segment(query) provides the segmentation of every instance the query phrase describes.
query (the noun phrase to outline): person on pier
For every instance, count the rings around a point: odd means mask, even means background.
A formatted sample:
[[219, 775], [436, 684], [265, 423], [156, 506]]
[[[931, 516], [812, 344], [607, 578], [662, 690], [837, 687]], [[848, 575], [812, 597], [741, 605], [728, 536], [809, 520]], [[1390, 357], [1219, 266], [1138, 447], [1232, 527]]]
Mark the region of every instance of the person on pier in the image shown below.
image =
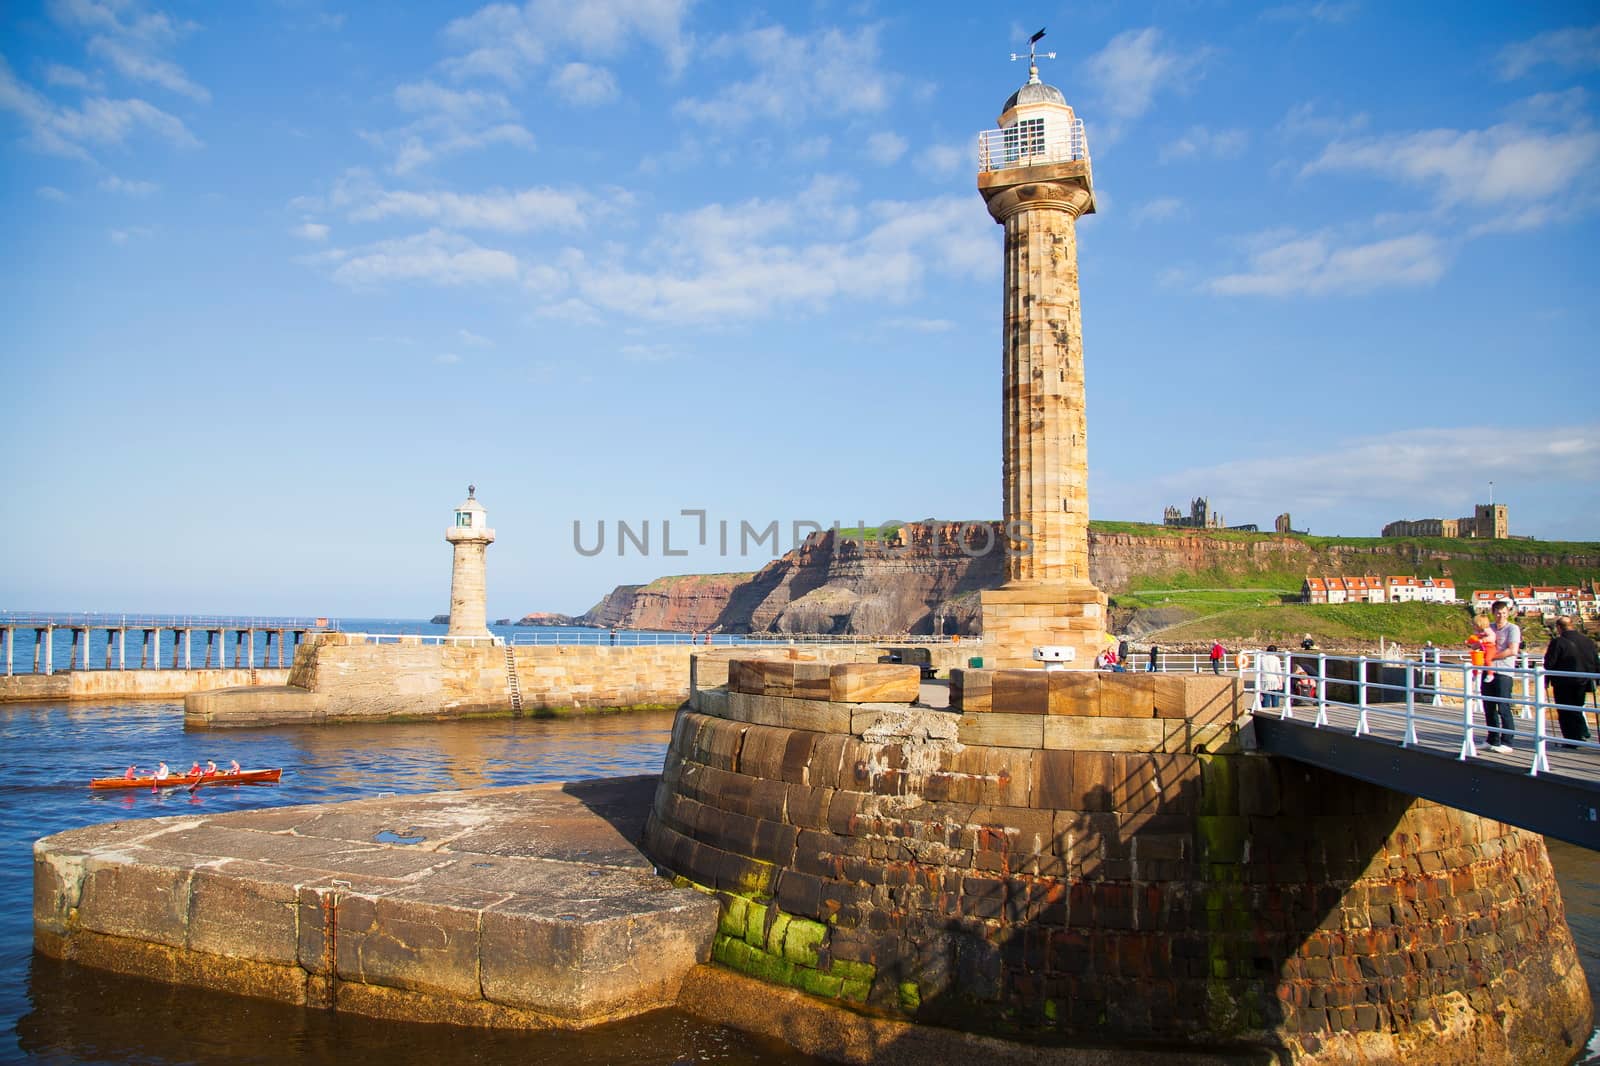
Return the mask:
[[1490, 626], [1495, 641], [1481, 688], [1490, 749], [1507, 755], [1514, 750], [1515, 725], [1510, 708], [1512, 677], [1507, 671], [1516, 666], [1516, 659], [1521, 650], [1522, 635], [1520, 627], [1509, 620], [1511, 604], [1504, 600], [1495, 600], [1491, 607], [1493, 622]]
[[[1570, 674], [1580, 673], [1593, 675], [1600, 672], [1600, 658], [1593, 640], [1576, 628], [1571, 618], [1564, 616], [1556, 620], [1556, 634], [1547, 647], [1543, 662], [1546, 670]], [[1584, 705], [1589, 695], [1596, 690], [1595, 677], [1576, 677], [1560, 676], [1547, 679], [1557, 708], [1560, 731], [1565, 740], [1587, 742], [1591, 736]]]

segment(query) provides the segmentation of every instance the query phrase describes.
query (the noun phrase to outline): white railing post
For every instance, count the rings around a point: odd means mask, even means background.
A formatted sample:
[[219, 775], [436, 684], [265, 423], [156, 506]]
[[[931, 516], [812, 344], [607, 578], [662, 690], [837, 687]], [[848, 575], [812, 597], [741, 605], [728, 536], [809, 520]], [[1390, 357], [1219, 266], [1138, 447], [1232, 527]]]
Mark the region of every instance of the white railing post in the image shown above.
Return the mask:
[[1257, 711], [1263, 709], [1262, 698], [1262, 682], [1261, 655], [1256, 655], [1252, 666], [1255, 676], [1254, 697], [1251, 711]]
[[1542, 662], [1535, 666], [1535, 672], [1532, 676], [1536, 683], [1533, 701], [1534, 727], [1535, 739], [1534, 756], [1530, 769], [1530, 776], [1537, 776], [1541, 771], [1548, 772], [1546, 719], [1544, 701], [1543, 667]]
[[1472, 718], [1474, 703], [1472, 690], [1474, 681], [1473, 669], [1464, 663], [1461, 667], [1462, 675], [1463, 701], [1463, 723], [1464, 737], [1459, 759], [1463, 760], [1477, 755]]
[[1359, 710], [1358, 719], [1354, 735], [1358, 737], [1370, 732], [1370, 727], [1368, 719], [1367, 660], [1366, 655], [1360, 655], [1357, 661], [1357, 670], [1358, 706]]
[[[1514, 679], [1514, 688], [1520, 688], [1522, 698], [1518, 703], [1518, 717], [1527, 718], [1531, 712], [1529, 699], [1528, 688], [1529, 675], [1520, 672]], [[1530, 658], [1519, 654], [1512, 661], [1513, 669], [1526, 669]]]
[[[1415, 717], [1416, 695], [1412, 672], [1407, 668], [1405, 695], [1406, 699], [1406, 728], [1404, 737], [1402, 741], [1402, 747], [1410, 747], [1417, 744], [1417, 739], [1415, 727]], [[1414, 677], [1421, 679], [1427, 676], [1420, 670]]]
[[1314, 726], [1319, 728], [1328, 722], [1326, 710], [1327, 704], [1326, 653], [1318, 652], [1318, 676], [1316, 682], [1316, 691], [1317, 713]]

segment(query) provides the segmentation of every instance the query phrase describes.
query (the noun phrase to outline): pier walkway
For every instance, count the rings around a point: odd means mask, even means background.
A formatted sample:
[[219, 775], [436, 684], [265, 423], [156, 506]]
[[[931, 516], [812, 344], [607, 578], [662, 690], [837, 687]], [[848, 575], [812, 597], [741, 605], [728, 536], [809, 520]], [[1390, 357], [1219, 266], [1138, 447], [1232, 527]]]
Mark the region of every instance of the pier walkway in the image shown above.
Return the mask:
[[[0, 612], [0, 654], [4, 676], [26, 673], [53, 675], [59, 670], [159, 670], [284, 668], [293, 662], [295, 650], [308, 634], [339, 629], [329, 618], [260, 618], [204, 616], [141, 616], [90, 614], [33, 614]], [[232, 662], [229, 658], [229, 634], [233, 636]], [[63, 652], [66, 664], [57, 662]]]
[[[1331, 656], [1294, 657], [1307, 671], [1311, 692], [1276, 707], [1266, 707], [1273, 687], [1253, 657], [1243, 675], [1256, 691], [1251, 713], [1259, 749], [1600, 851], [1600, 742], [1564, 740], [1545, 683], [1553, 676], [1539, 665], [1497, 671], [1513, 677], [1511, 704], [1516, 733], [1510, 754], [1490, 750], [1476, 671], [1467, 665]], [[1597, 708], [1586, 708], [1592, 722]]]

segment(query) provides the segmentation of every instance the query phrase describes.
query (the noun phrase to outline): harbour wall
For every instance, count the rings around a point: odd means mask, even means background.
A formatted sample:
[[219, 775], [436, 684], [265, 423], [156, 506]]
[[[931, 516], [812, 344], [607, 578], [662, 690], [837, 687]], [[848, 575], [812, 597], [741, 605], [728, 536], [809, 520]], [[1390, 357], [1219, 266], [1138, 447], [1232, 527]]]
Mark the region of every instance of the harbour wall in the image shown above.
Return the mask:
[[735, 664], [727, 690], [700, 690], [678, 719], [646, 831], [646, 850], [659, 865], [723, 902], [713, 957], [724, 966], [846, 1006], [972, 1032], [1074, 1044], [1159, 1046], [1182, 1052], [1251, 1048], [1280, 1062], [1567, 1063], [1577, 1056], [1590, 1030], [1592, 1007], [1542, 838], [1498, 822], [1249, 750], [1245, 696], [1234, 678], [962, 670], [953, 677], [950, 711], [910, 705], [904, 691], [841, 688], [823, 667], [802, 663]]
[[[724, 647], [681, 645], [627, 646], [507, 646], [485, 643], [423, 643], [417, 638], [400, 638], [400, 642], [370, 643], [359, 634], [329, 633], [312, 636], [300, 648], [285, 682], [275, 687], [228, 688], [192, 694], [184, 699], [187, 722], [208, 727], [253, 726], [293, 722], [365, 721], [404, 718], [442, 718], [502, 714], [546, 714], [596, 710], [677, 707], [689, 698], [693, 685], [719, 686], [727, 682], [729, 661], [735, 657], [826, 663], [872, 661], [888, 653], [889, 645], [823, 644]], [[981, 652], [981, 645], [929, 645], [931, 665], [944, 670]]]
[[40, 701], [83, 701], [113, 699], [171, 699], [206, 690], [234, 686], [248, 687], [284, 685], [288, 680], [290, 669], [228, 669], [89, 670], [57, 672], [53, 674], [18, 674], [0, 677], [0, 703]]

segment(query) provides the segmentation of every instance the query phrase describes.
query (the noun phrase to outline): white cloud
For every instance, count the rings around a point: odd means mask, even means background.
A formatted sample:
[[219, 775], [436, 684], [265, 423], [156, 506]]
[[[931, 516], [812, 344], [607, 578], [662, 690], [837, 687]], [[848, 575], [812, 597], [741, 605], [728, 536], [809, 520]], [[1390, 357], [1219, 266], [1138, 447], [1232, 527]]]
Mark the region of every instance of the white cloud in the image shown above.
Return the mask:
[[1540, 34], [1530, 39], [1505, 46], [1499, 55], [1500, 75], [1505, 81], [1518, 78], [1547, 63], [1567, 71], [1582, 71], [1600, 67], [1600, 25], [1585, 27], [1572, 27]]
[[139, 132], [147, 131], [181, 147], [197, 147], [199, 142], [180, 119], [140, 99], [115, 100], [97, 96], [86, 99], [76, 108], [59, 105], [16, 79], [4, 59], [0, 56], [0, 110], [15, 112], [28, 128], [30, 145], [43, 153], [85, 160], [92, 158], [87, 146], [121, 144]]
[[1249, 271], [1216, 277], [1205, 287], [1219, 294], [1285, 296], [1298, 293], [1319, 294], [1360, 291], [1404, 285], [1432, 284], [1443, 274], [1447, 259], [1442, 244], [1432, 236], [1421, 234], [1337, 248], [1320, 235], [1280, 239], [1276, 234], [1250, 256]]
[[866, 154], [869, 160], [878, 165], [885, 166], [895, 163], [903, 156], [908, 146], [906, 139], [890, 131], [880, 131], [869, 136], [866, 145]]
[[114, 243], [121, 245], [131, 240], [151, 236], [154, 231], [149, 227], [128, 227], [108, 230], [108, 237]]
[[1600, 158], [1600, 132], [1584, 127], [1548, 133], [1515, 124], [1502, 124], [1483, 130], [1432, 130], [1404, 135], [1334, 142], [1301, 171], [1306, 175], [1337, 171], [1361, 171], [1429, 188], [1444, 206], [1490, 207], [1505, 204], [1519, 205], [1558, 197], [1570, 191], [1580, 178], [1587, 178]]
[[41, 186], [36, 189], [36, 194], [41, 198], [57, 202], [68, 202], [70, 198], [67, 193], [60, 189], [52, 186]]
[[849, 34], [833, 27], [807, 36], [797, 36], [778, 25], [738, 34], [720, 37], [705, 48], [709, 59], [720, 64], [742, 59], [758, 71], [750, 80], [726, 84], [711, 97], [682, 99], [676, 106], [677, 112], [701, 123], [731, 129], [759, 121], [794, 124], [814, 115], [830, 116], [875, 114], [888, 108], [892, 78], [878, 69], [877, 29], [871, 26]]
[[[210, 100], [209, 91], [191, 80], [179, 65], [161, 54], [197, 28], [193, 22], [176, 21], [164, 12], [145, 10], [142, 4], [120, 0], [57, 0], [49, 6], [52, 17], [64, 27], [89, 34], [86, 46], [89, 54], [104, 61], [125, 78], [152, 84], [202, 102]], [[77, 72], [53, 68], [48, 74], [54, 84], [73, 84]]]
[[435, 358], [435, 362], [442, 365], [454, 365], [461, 362], [461, 356], [453, 352], [447, 352], [439, 354]]
[[618, 55], [638, 39], [659, 49], [671, 72], [681, 71], [688, 58], [689, 46], [682, 28], [689, 0], [586, 0], [583, 4], [564, 0], [530, 0], [520, 8], [506, 3], [493, 3], [448, 24], [443, 35], [459, 51], [441, 65], [455, 79], [484, 77], [512, 86], [522, 86], [529, 72], [553, 53], [569, 52], [584, 57]]
[[930, 145], [919, 153], [916, 159], [916, 165], [919, 170], [938, 176], [948, 176], [959, 172], [966, 168], [976, 169], [977, 162], [976, 149], [969, 144], [955, 145]]
[[1146, 114], [1159, 93], [1169, 90], [1185, 91], [1200, 66], [1210, 55], [1210, 49], [1203, 47], [1178, 48], [1166, 46], [1160, 30], [1151, 28], [1122, 32], [1084, 63], [1084, 82], [1098, 86], [1101, 111], [1106, 123], [1104, 138], [1114, 140], [1119, 136], [1121, 126]]
[[394, 217], [422, 219], [447, 226], [515, 233], [551, 229], [583, 228], [588, 215], [610, 213], [627, 203], [627, 195], [615, 189], [601, 198], [584, 191], [565, 191], [541, 187], [513, 191], [493, 190], [479, 194], [385, 190], [372, 186], [356, 187], [350, 218], [355, 221], [373, 221]]
[[116, 176], [111, 176], [100, 180], [99, 187], [104, 190], [130, 196], [141, 197], [151, 195], [160, 188], [156, 183], [145, 181], [123, 179]]
[[49, 85], [90, 91], [96, 89], [96, 84], [87, 74], [74, 68], [59, 64], [51, 64], [45, 70], [45, 81]]
[[1345, 136], [1360, 132], [1368, 126], [1369, 116], [1364, 113], [1343, 116], [1320, 114], [1316, 103], [1308, 101], [1291, 107], [1277, 128], [1286, 135], [1328, 138]]
[[395, 156], [391, 168], [398, 174], [408, 173], [436, 159], [474, 149], [500, 144], [533, 149], [534, 136], [520, 124], [518, 110], [502, 92], [451, 89], [426, 80], [399, 85], [393, 93], [397, 108], [416, 117], [411, 123], [397, 129], [364, 135], [369, 142]]
[[826, 158], [831, 149], [831, 138], [826, 135], [819, 135], [795, 142], [789, 149], [790, 158], [797, 161], [806, 162], [815, 162]]
[[1335, 442], [1306, 454], [1253, 458], [1178, 471], [1153, 480], [1151, 487], [1128, 486], [1129, 498], [1172, 497], [1203, 485], [1213, 500], [1227, 500], [1226, 513], [1270, 515], [1289, 509], [1300, 523], [1303, 513], [1378, 513], [1391, 519], [1458, 515], [1487, 480], [1524, 486], [1600, 482], [1600, 424], [1546, 427], [1530, 434], [1525, 427], [1478, 426], [1462, 428], [1411, 429]]
[[[639, 266], [626, 261], [627, 250], [618, 246], [595, 259], [570, 249], [542, 285], [550, 293], [540, 313], [581, 320], [602, 315], [675, 322], [719, 321], [792, 311], [817, 311], [839, 300], [897, 301], [913, 297], [930, 271], [961, 277], [991, 277], [998, 259], [993, 236], [981, 216], [973, 216], [969, 196], [910, 202], [879, 202], [859, 211], [852, 205], [851, 184], [835, 179], [819, 179], [799, 195], [786, 201], [754, 200], [732, 205], [715, 204], [663, 220], [659, 237], [639, 253]], [[870, 229], [857, 231], [862, 218], [873, 221]]]
[[134, 80], [149, 82], [201, 102], [210, 101], [209, 91], [189, 80], [180, 67], [171, 61], [154, 56], [134, 45], [107, 37], [96, 36], [89, 41], [88, 50], [90, 54], [107, 61], [124, 76]]
[[893, 330], [932, 334], [950, 332], [956, 328], [956, 324], [948, 319], [936, 318], [893, 318], [884, 321], [884, 325]]
[[1163, 197], [1148, 202], [1136, 209], [1133, 215], [1134, 220], [1138, 225], [1147, 222], [1163, 221], [1182, 215], [1186, 208], [1181, 198]]
[[1236, 157], [1243, 152], [1249, 141], [1248, 132], [1242, 129], [1217, 129], [1192, 125], [1184, 134], [1161, 149], [1158, 157], [1163, 163], [1170, 160], [1203, 156], [1222, 159]]
[[615, 78], [607, 68], [574, 61], [559, 68], [551, 75], [550, 85], [553, 91], [570, 103], [581, 106], [592, 106], [609, 102], [619, 97], [619, 89]]
[[291, 230], [292, 234], [303, 239], [316, 242], [326, 240], [330, 232], [329, 225], [310, 222], [305, 222]]
[[494, 347], [494, 342], [490, 339], [466, 329], [459, 329], [458, 336], [462, 342], [470, 346], [485, 347]]
[[465, 238], [433, 229], [410, 237], [376, 242], [363, 248], [336, 253], [342, 260], [332, 274], [335, 281], [355, 287], [375, 286], [390, 282], [425, 282], [448, 286], [513, 281], [517, 279], [519, 270], [515, 256], [503, 251], [484, 248]]

